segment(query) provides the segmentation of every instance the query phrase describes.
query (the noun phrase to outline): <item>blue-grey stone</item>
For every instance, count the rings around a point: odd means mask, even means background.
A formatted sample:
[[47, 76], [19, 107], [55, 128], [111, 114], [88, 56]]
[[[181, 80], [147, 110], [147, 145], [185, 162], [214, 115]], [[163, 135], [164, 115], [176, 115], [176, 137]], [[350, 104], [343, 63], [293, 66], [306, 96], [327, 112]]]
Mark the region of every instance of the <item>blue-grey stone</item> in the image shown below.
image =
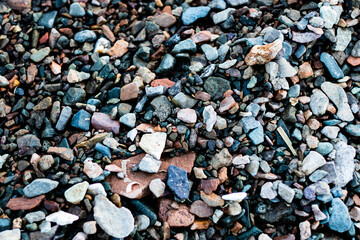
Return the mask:
[[89, 99], [87, 102], [87, 104], [93, 105], [98, 107], [99, 106], [101, 105], [101, 101], [98, 99]]
[[91, 114], [86, 111], [82, 109], [81, 109], [74, 115], [71, 122], [71, 126], [85, 131], [88, 131], [90, 127]]
[[8, 218], [4, 218], [0, 219], [0, 232], [7, 230], [9, 230], [11, 227], [11, 220]]
[[197, 47], [195, 43], [190, 39], [185, 39], [187, 40], [184, 40], [175, 45], [172, 51], [173, 54], [184, 53], [184, 52], [189, 53], [197, 52], [196, 51]]
[[109, 157], [107, 158], [111, 159], [111, 153], [110, 148], [100, 143], [96, 143], [95, 147], [95, 151], [96, 150], [102, 154], [104, 156]]
[[298, 84], [296, 84], [294, 85], [289, 88], [288, 95], [289, 98], [295, 98], [299, 96], [300, 94], [300, 85]]
[[298, 59], [305, 54], [306, 50], [307, 50], [305, 46], [306, 45], [299, 45], [297, 49], [294, 54], [297, 59], [298, 57]]
[[292, 53], [292, 46], [286, 41], [284, 41], [283, 44], [284, 56], [282, 56], [286, 59], [289, 59]]
[[331, 194], [332, 194], [334, 198], [340, 198], [344, 196], [344, 192], [343, 191], [339, 186], [336, 186], [331, 189]]
[[90, 30], [85, 30], [81, 31], [77, 33], [76, 33], [74, 37], [75, 41], [80, 42], [92, 42], [96, 40], [97, 38], [96, 33]]
[[271, 29], [267, 31], [264, 35], [264, 41], [270, 43], [274, 42], [278, 37], [279, 39], [280, 34], [281, 34], [279, 30], [272, 28]]
[[320, 15], [316, 12], [315, 11], [311, 12], [304, 16], [296, 25], [296, 27], [300, 30], [305, 30], [305, 29], [307, 26], [310, 19], [315, 16], [319, 16]]
[[241, 120], [241, 124], [242, 122], [243, 126], [245, 133], [247, 133], [251, 130], [261, 126], [260, 122], [259, 122], [252, 116], [246, 116], [248, 117], [243, 117]]
[[347, 133], [353, 136], [360, 137], [360, 124], [350, 124], [346, 126], [345, 129]]
[[260, 124], [260, 126], [256, 128], [249, 133], [248, 134], [249, 137], [252, 141], [254, 145], [257, 145], [263, 142], [264, 142], [264, 133], [263, 128]]
[[223, 93], [224, 93], [229, 89], [231, 89], [230, 82], [225, 79], [218, 77], [210, 77], [205, 81], [204, 86], [204, 88], [207, 93], [211, 95], [212, 99], [215, 100], [222, 98]]
[[190, 189], [190, 185], [188, 181], [187, 173], [185, 170], [178, 167], [174, 165], [170, 165], [167, 171], [168, 175], [167, 184], [169, 187], [179, 199], [186, 199], [189, 197]]
[[213, 0], [207, 5], [210, 7], [215, 10], [225, 10], [227, 6], [225, 1], [223, 0]]
[[335, 231], [342, 233], [349, 230], [351, 228], [352, 222], [350, 218], [347, 206], [344, 203], [340, 198], [334, 198], [331, 203], [332, 210], [330, 216], [329, 224], [329, 228]]
[[309, 177], [309, 180], [313, 182], [317, 182], [323, 178], [328, 174], [326, 171], [322, 170], [316, 170], [316, 171], [312, 173]]
[[63, 100], [63, 104], [66, 105], [74, 105], [77, 103], [82, 102], [85, 100], [86, 94], [85, 90], [81, 88], [72, 87], [68, 89], [64, 96]]
[[36, 179], [28, 185], [23, 189], [25, 197], [30, 198], [32, 198], [40, 195], [45, 194], [53, 190], [58, 186], [59, 182], [45, 178], [38, 178], [40, 179]]
[[70, 5], [70, 9], [69, 14], [74, 17], [81, 17], [85, 16], [85, 11], [83, 7], [78, 3], [76, 2], [77, 3], [73, 3]]
[[210, 10], [210, 7], [205, 6], [201, 6], [199, 7], [190, 7], [184, 10], [183, 14], [182, 12], [182, 18], [181, 16], [184, 25], [189, 25], [193, 23], [197, 20], [201, 18], [203, 18], [207, 16]]
[[316, 151], [320, 153], [320, 154], [324, 156], [330, 153], [333, 149], [333, 145], [331, 143], [327, 142], [319, 142], [318, 147], [317, 146]]
[[38, 22], [38, 25], [43, 26], [49, 29], [51, 29], [53, 26], [54, 25], [57, 14], [57, 11], [52, 11], [47, 13], [46, 13], [42, 15], [42, 16]]
[[[331, 202], [333, 198], [332, 194], [322, 194], [324, 195], [319, 195], [315, 198], [318, 200], [325, 203]], [[329, 217], [328, 215], [327, 217]]]
[[323, 52], [320, 56], [320, 61], [323, 62], [326, 67], [330, 73], [333, 78], [338, 79], [343, 78], [344, 76], [344, 74], [337, 63], [333, 56], [325, 52]]
[[176, 105], [182, 108], [193, 108], [198, 101], [187, 95], [182, 92], [179, 92], [172, 100], [172, 102]]
[[72, 111], [71, 107], [67, 106], [63, 108], [60, 114], [59, 118], [55, 127], [58, 131], [63, 131], [65, 129], [66, 125], [71, 117]]
[[156, 70], [156, 73], [161, 74], [166, 74], [172, 71], [174, 68], [176, 61], [176, 59], [170, 54], [166, 54], [163, 58], [159, 66]]

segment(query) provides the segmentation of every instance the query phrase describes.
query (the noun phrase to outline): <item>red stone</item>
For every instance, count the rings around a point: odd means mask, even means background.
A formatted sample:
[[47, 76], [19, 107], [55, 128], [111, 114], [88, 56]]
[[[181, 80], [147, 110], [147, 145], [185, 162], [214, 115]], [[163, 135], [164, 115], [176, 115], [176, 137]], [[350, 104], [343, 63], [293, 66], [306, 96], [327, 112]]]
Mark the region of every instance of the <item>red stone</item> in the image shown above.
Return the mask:
[[217, 188], [220, 183], [219, 179], [215, 179], [215, 178], [213, 179], [202, 179], [199, 186], [199, 190], [205, 190], [203, 191], [207, 194], [210, 194], [217, 189]]
[[172, 200], [164, 198], [161, 198], [159, 204], [159, 210], [158, 214], [160, 219], [164, 222], [168, 223], [170, 227], [185, 227], [189, 226], [193, 223], [195, 219], [194, 215], [189, 212], [189, 208], [184, 204], [179, 204]]
[[175, 82], [170, 80], [166, 78], [164, 79], [156, 79], [151, 82], [151, 85], [152, 87], [165, 86], [168, 88], [170, 88], [175, 85]]
[[132, 83], [127, 84], [122, 87], [121, 90], [120, 99], [123, 101], [125, 101], [137, 99], [138, 95], [138, 86], [136, 82], [132, 82]]
[[45, 200], [44, 203], [43, 202], [45, 208], [50, 211], [55, 212], [60, 210], [60, 208], [59, 203], [58, 203], [54, 201], [49, 200]]
[[35, 208], [40, 205], [40, 204], [45, 197], [45, 195], [41, 195], [34, 198], [27, 198], [23, 197], [15, 198], [10, 199], [6, 206], [8, 208], [14, 211], [21, 210], [31, 210]]

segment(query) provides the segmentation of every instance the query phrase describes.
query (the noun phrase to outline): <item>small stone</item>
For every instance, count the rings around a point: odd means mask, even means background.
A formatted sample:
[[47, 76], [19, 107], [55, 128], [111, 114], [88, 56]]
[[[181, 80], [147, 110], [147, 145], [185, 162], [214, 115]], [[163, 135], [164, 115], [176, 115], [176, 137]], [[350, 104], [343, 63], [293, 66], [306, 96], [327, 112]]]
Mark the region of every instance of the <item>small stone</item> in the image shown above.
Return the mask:
[[128, 113], [126, 114], [121, 117], [120, 118], [120, 123], [132, 128], [135, 127], [136, 120], [136, 116], [135, 113]]
[[154, 22], [161, 27], [166, 28], [170, 27], [176, 23], [176, 18], [171, 14], [164, 12], [165, 13], [161, 13], [161, 14], [154, 17]]
[[295, 195], [295, 190], [286, 185], [281, 182], [280, 182], [278, 186], [278, 192], [279, 196], [281, 196], [286, 202], [290, 203], [292, 202]]
[[190, 207], [190, 212], [201, 218], [207, 218], [212, 216], [213, 214], [213, 209], [210, 207], [204, 202], [200, 200], [197, 200], [193, 202]]
[[56, 11], [52, 11], [50, 12], [44, 13], [40, 19], [39, 18], [38, 25], [46, 27], [48, 29], [49, 29], [53, 28], [56, 18], [58, 12]]
[[81, 5], [80, 4], [76, 2], [77, 3], [73, 3], [70, 5], [70, 9], [69, 14], [74, 17], [81, 17], [85, 16], [85, 11]]
[[166, 198], [162, 198], [160, 201], [159, 212], [158, 214], [161, 221], [166, 222], [168, 223], [170, 227], [185, 227], [189, 226], [193, 223], [195, 219], [194, 215], [189, 212], [189, 208], [184, 204], [179, 204], [171, 200]]
[[7, 230], [0, 232], [0, 239], [15, 240], [20, 240], [21, 238], [21, 233], [20, 229], [13, 229], [11, 230]]
[[201, 199], [209, 206], [212, 207], [222, 207], [225, 203], [223, 199], [215, 193], [207, 194], [205, 192], [201, 191], [200, 194]]
[[311, 236], [311, 225], [309, 221], [304, 221], [299, 224], [300, 235], [300, 239], [303, 240], [309, 239]]
[[175, 194], [179, 199], [183, 200], [188, 198], [190, 193], [190, 184], [189, 184], [186, 171], [174, 165], [170, 165], [168, 169], [168, 177], [167, 184], [169, 187]]
[[123, 101], [127, 101], [137, 99], [138, 95], [138, 87], [137, 83], [133, 82], [125, 85], [121, 88], [120, 99]]
[[95, 178], [99, 177], [103, 172], [102, 168], [99, 166], [100, 165], [91, 161], [93, 160], [89, 159], [86, 159], [84, 162], [84, 167], [83, 171], [88, 177], [92, 179]]
[[129, 43], [126, 41], [121, 39], [121, 40], [116, 41], [113, 47], [112, 47], [107, 51], [107, 55], [108, 54], [113, 57], [118, 58], [122, 57], [128, 51], [128, 47]]
[[65, 147], [49, 147], [47, 153], [56, 155], [68, 161], [73, 161], [74, 157], [73, 150]]
[[37, 212], [32, 212], [25, 215], [25, 218], [28, 223], [32, 223], [37, 222], [44, 220], [46, 216], [44, 212], [42, 211], [35, 211]]
[[356, 153], [356, 152], [355, 148], [341, 141], [337, 143], [334, 147], [336, 151], [335, 156], [335, 161], [334, 159], [337, 176], [336, 183], [339, 187], [345, 187], [353, 178], [354, 168], [355, 170], [354, 160]]
[[37, 50], [30, 56], [31, 60], [37, 63], [41, 61], [50, 54], [50, 47], [47, 47], [43, 48], [39, 50]]
[[210, 7], [205, 6], [201, 6], [199, 7], [190, 7], [185, 9], [182, 14], [181, 18], [184, 25], [189, 25], [193, 23], [197, 20], [201, 18], [203, 18], [207, 16], [210, 10]]
[[204, 88], [207, 93], [211, 95], [212, 99], [215, 100], [220, 99], [225, 92], [231, 88], [229, 81], [219, 77], [209, 77], [205, 82], [204, 84]]
[[112, 120], [110, 116], [108, 114], [97, 112], [95, 112], [92, 117], [91, 120], [91, 125], [97, 130], [103, 130], [108, 132], [112, 132], [117, 135], [119, 134], [120, 130], [120, 122], [118, 121]]
[[152, 156], [150, 154], [146, 154], [142, 159], [139, 164], [139, 169], [144, 172], [151, 173], [157, 173], [159, 170], [161, 165], [161, 161], [160, 161], [156, 159]]
[[150, 221], [149, 217], [145, 216], [147, 215], [142, 214], [141, 215], [137, 215], [135, 219], [135, 224], [137, 227], [137, 231], [143, 231], [147, 229], [150, 225]]
[[91, 235], [96, 233], [97, 232], [96, 221], [88, 221], [84, 223], [83, 226], [83, 230], [85, 234]]
[[320, 9], [320, 15], [322, 19], [323, 19], [325, 23], [324, 27], [328, 29], [332, 28], [335, 23], [336, 23], [337, 19], [337, 12], [334, 10], [333, 10], [331, 6], [322, 6]]
[[306, 62], [299, 66], [299, 68], [298, 73], [300, 78], [302, 79], [310, 77], [313, 75], [313, 71], [309, 62]]
[[[94, 201], [95, 205], [94, 206], [94, 218], [101, 228], [109, 235], [116, 238], [124, 238], [128, 236], [132, 232], [134, 228], [134, 222], [135, 222], [130, 210], [124, 207], [118, 208], [103, 195], [96, 195]], [[123, 224], [112, 224], [115, 222], [120, 222]]]
[[333, 56], [325, 52], [322, 52], [320, 56], [320, 61], [323, 62], [326, 67], [330, 73], [332, 77], [336, 79], [340, 79], [344, 77], [344, 74], [339, 66], [335, 60]]
[[321, 88], [325, 93], [330, 100], [334, 103], [338, 110], [337, 115], [341, 120], [346, 121], [351, 121], [355, 118], [354, 117], [350, 108], [346, 94], [344, 90], [341, 86], [329, 82], [325, 82], [321, 84]]
[[224, 166], [230, 166], [232, 163], [232, 157], [227, 148], [223, 148], [221, 151], [213, 156], [209, 163], [215, 170], [219, 170], [218, 169]]
[[5, 87], [9, 86], [9, 82], [5, 77], [1, 76], [0, 77], [0, 87]]
[[91, 115], [90, 113], [82, 109], [81, 109], [74, 115], [71, 121], [71, 126], [75, 128], [77, 128], [81, 130], [87, 131], [90, 129]]
[[139, 145], [146, 153], [150, 154], [156, 158], [156, 159], [160, 159], [162, 153], [165, 147], [165, 143], [167, 138], [167, 134], [162, 132], [157, 132], [149, 134], [144, 134], [141, 139]]
[[188, 108], [184, 109], [180, 109], [177, 113], [177, 118], [186, 123], [196, 123], [197, 119], [197, 115], [195, 110], [193, 109]]
[[39, 163], [39, 167], [40, 171], [45, 171], [49, 170], [54, 163], [54, 157], [53, 159], [52, 155], [45, 155], [41, 157]]
[[149, 187], [150, 191], [153, 193], [156, 198], [159, 198], [163, 196], [164, 195], [165, 189], [166, 186], [164, 182], [162, 182], [160, 178], [156, 178], [158, 179], [154, 179], [150, 182]]
[[260, 196], [265, 199], [270, 199], [270, 200], [274, 199], [277, 195], [277, 192], [274, 190], [273, 183], [269, 182], [266, 182], [261, 188]]
[[348, 209], [341, 199], [339, 198], [333, 198], [332, 202], [331, 203], [332, 211], [330, 215], [329, 224], [329, 228], [334, 231], [342, 233], [349, 230], [352, 226], [352, 222], [349, 215]]
[[190, 39], [186, 39], [186, 40], [181, 41], [173, 47], [172, 54], [185, 53], [189, 53], [196, 52], [197, 47], [195, 43]]
[[230, 17], [235, 10], [234, 8], [228, 8], [224, 10], [213, 15], [212, 18], [214, 23], [216, 24], [224, 22]]
[[198, 101], [187, 95], [182, 92], [181, 92], [177, 94], [176, 95], [172, 100], [173, 103], [178, 106], [182, 108], [191, 108], [195, 106]]
[[318, 153], [314, 151], [310, 151], [310, 153], [305, 157], [303, 161], [302, 170], [306, 175], [310, 175], [312, 173], [317, 169], [320, 167], [322, 167], [326, 162], [323, 156]]
[[316, 116], [320, 116], [326, 113], [327, 108], [329, 103], [329, 100], [327, 96], [321, 91], [317, 89], [314, 89], [311, 96], [310, 97], [310, 106], [311, 110]]
[[31, 210], [39, 206], [44, 198], [45, 198], [45, 195], [39, 195], [39, 196], [32, 198], [19, 197], [17, 198], [11, 198], [7, 204], [6, 203], [6, 208], [8, 208], [14, 211], [23, 210]]
[[84, 182], [76, 184], [70, 188], [65, 191], [64, 195], [67, 201], [72, 204], [79, 204], [83, 199], [85, 195], [89, 185], [89, 183], [85, 181]]
[[294, 76], [297, 72], [289, 63], [285, 58], [281, 58], [277, 61], [278, 67], [279, 65], [278, 73], [279, 77], [283, 78], [290, 77]]
[[94, 42], [97, 38], [96, 33], [94, 31], [88, 30], [82, 30], [84, 31], [77, 32], [74, 37], [74, 40], [81, 43], [88, 42]]
[[28, 185], [23, 189], [25, 197], [29, 198], [36, 197], [40, 195], [45, 194], [53, 190], [58, 186], [59, 182], [52, 180], [44, 178], [40, 178], [36, 179]]
[[213, 61], [217, 59], [218, 57], [218, 53], [217, 49], [208, 44], [204, 44], [200, 46], [202, 47], [201, 48], [205, 55], [208, 61]]
[[60, 210], [61, 211], [56, 212], [51, 214], [46, 217], [46, 221], [51, 222], [53, 222], [57, 224], [57, 225], [64, 226], [72, 224], [73, 222], [78, 220], [79, 218], [79, 217], [73, 214], [68, 213]]
[[269, 62], [276, 57], [276, 56], [282, 48], [282, 41], [279, 39], [271, 43], [264, 45], [255, 45], [255, 46], [251, 48], [250, 52], [246, 55], [245, 60], [245, 61], [248, 66], [252, 66], [258, 64], [265, 64]]

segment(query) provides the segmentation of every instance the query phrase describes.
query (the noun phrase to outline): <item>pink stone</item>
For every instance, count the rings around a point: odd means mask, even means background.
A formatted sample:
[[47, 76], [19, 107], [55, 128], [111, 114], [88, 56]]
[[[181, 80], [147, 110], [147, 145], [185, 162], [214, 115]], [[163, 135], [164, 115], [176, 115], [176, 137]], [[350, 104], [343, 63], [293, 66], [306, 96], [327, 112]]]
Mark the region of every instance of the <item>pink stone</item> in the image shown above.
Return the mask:
[[196, 111], [193, 109], [187, 108], [185, 109], [180, 109], [177, 113], [177, 118], [186, 123], [196, 123], [197, 118]]
[[97, 112], [95, 112], [92, 117], [91, 120], [91, 125], [97, 130], [103, 130], [107, 132], [112, 132], [117, 135], [119, 134], [120, 130], [120, 122], [115, 120], [112, 120], [108, 114]]

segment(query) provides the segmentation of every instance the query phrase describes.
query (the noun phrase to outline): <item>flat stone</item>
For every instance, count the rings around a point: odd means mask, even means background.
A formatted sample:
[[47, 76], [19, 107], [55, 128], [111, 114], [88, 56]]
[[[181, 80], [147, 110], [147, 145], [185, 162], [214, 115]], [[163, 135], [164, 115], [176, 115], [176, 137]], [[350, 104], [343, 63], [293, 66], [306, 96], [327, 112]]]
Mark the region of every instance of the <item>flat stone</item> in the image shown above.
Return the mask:
[[50, 12], [44, 13], [40, 19], [39, 18], [38, 25], [43, 26], [49, 29], [53, 28], [56, 18], [58, 12], [56, 11], [52, 11]]
[[100, 165], [96, 163], [92, 162], [92, 160], [90, 159], [86, 159], [84, 162], [84, 167], [83, 172], [90, 178], [96, 178], [100, 176], [103, 172], [103, 171]]
[[230, 17], [235, 10], [234, 8], [228, 8], [224, 10], [217, 13], [212, 16], [212, 18], [214, 23], [217, 24], [224, 22]]
[[203, 218], [207, 218], [212, 216], [214, 212], [212, 207], [210, 207], [204, 202], [200, 200], [197, 200], [193, 202], [190, 207], [190, 212], [198, 217]]
[[67, 124], [70, 119], [72, 112], [72, 108], [68, 106], [65, 106], [62, 110], [59, 117], [55, 127], [58, 131], [63, 131], [65, 128]]
[[193, 108], [198, 101], [187, 95], [182, 92], [181, 92], [177, 94], [176, 95], [172, 100], [173, 103], [178, 106], [182, 108]]
[[261, 188], [260, 196], [265, 199], [270, 199], [270, 200], [274, 199], [277, 195], [277, 193], [274, 189], [273, 184], [272, 182], [266, 182]]
[[14, 211], [23, 210], [31, 210], [39, 206], [45, 197], [45, 195], [41, 195], [33, 198], [17, 197], [19, 198], [11, 198], [7, 204], [6, 203], [6, 208], [8, 208]]
[[296, 69], [293, 68], [285, 58], [279, 58], [281, 59], [277, 60], [277, 63], [279, 67], [278, 72], [279, 77], [285, 78], [287, 77], [291, 77], [298, 73], [297, 72]]
[[50, 47], [46, 47], [44, 48], [43, 48], [39, 50], [37, 50], [30, 56], [31, 60], [37, 63], [40, 62], [46, 57], [50, 54]]
[[151, 180], [151, 181], [149, 185], [149, 189], [153, 195], [157, 198], [159, 198], [163, 196], [165, 191], [166, 186], [164, 182], [159, 178]]
[[217, 170], [222, 167], [226, 166], [230, 166], [232, 163], [232, 156], [229, 152], [227, 148], [223, 148], [221, 151], [213, 156], [209, 163], [215, 170]]
[[74, 40], [81, 43], [86, 42], [94, 42], [97, 38], [96, 33], [90, 30], [82, 30], [84, 31], [77, 32], [74, 36]]
[[353, 179], [353, 175], [355, 168], [354, 160], [356, 153], [356, 152], [355, 148], [341, 141], [337, 143], [334, 147], [335, 151], [336, 150], [334, 162], [335, 162], [335, 167], [337, 174], [337, 179], [335, 183], [340, 187], [344, 187]]
[[0, 232], [0, 239], [13, 240], [20, 240], [21, 238], [21, 233], [20, 229], [13, 229], [11, 230], [7, 230]]
[[49, 192], [53, 190], [58, 186], [59, 182], [52, 180], [44, 178], [39, 178], [37, 179], [36, 179], [28, 185], [23, 189], [25, 197], [30, 198], [36, 197]]
[[336, 38], [337, 40], [333, 48], [334, 51], [345, 51], [345, 50], [349, 44], [351, 40], [352, 34], [352, 30], [349, 29], [351, 28], [344, 28], [338, 27], [337, 29], [337, 33]]
[[311, 110], [315, 116], [320, 116], [325, 114], [329, 103], [329, 99], [328, 98], [322, 91], [318, 89], [314, 89], [311, 96], [310, 97], [310, 103], [309, 103]]
[[42, 211], [37, 211], [35, 212], [31, 212], [25, 215], [25, 218], [28, 223], [32, 223], [37, 222], [44, 220], [46, 216], [44, 212]]
[[136, 120], [136, 116], [135, 113], [128, 113], [120, 117], [120, 123], [132, 128], [135, 127]]
[[73, 3], [70, 5], [70, 9], [69, 14], [74, 17], [81, 17], [85, 16], [85, 11], [83, 7], [78, 3], [76, 2], [77, 3]]
[[209, 105], [205, 107], [202, 114], [203, 116], [204, 123], [206, 124], [206, 131], [211, 132], [217, 120], [217, 114], [212, 106], [213, 105]]
[[68, 213], [61, 210], [57, 212], [51, 214], [46, 217], [46, 221], [56, 223], [57, 225], [64, 226], [72, 224], [73, 222], [78, 220], [79, 218], [79, 217], [73, 214]]
[[107, 55], [108, 54], [113, 57], [118, 58], [122, 57], [124, 54], [128, 52], [128, 47], [129, 43], [126, 41], [121, 39], [121, 40], [116, 41], [113, 47], [112, 47], [107, 51]]
[[[135, 221], [132, 214], [130, 210], [124, 207], [119, 208], [117, 207], [103, 195], [96, 195], [94, 202], [94, 218], [98, 225], [109, 235], [115, 238], [124, 238], [128, 236], [133, 230]], [[122, 224], [112, 224], [115, 222], [119, 222]]]
[[176, 23], [176, 18], [171, 14], [164, 12], [159, 15], [155, 16], [154, 21], [155, 23], [161, 27], [166, 28], [170, 27]]
[[292, 202], [295, 195], [295, 190], [286, 185], [281, 182], [280, 182], [278, 186], [278, 192], [279, 196], [281, 196], [286, 202], [290, 203]]
[[71, 121], [71, 126], [81, 130], [87, 131], [90, 129], [91, 115], [90, 113], [82, 109], [81, 109], [74, 115]]
[[176, 166], [172, 165], [170, 165], [168, 169], [168, 178], [167, 183], [168, 187], [172, 190], [179, 199], [183, 200], [188, 198], [190, 193], [190, 185], [187, 176], [187, 172], [184, 170]]
[[213, 207], [222, 207], [225, 203], [223, 199], [218, 195], [214, 193], [208, 194], [207, 195], [204, 191], [200, 191], [200, 196], [201, 198], [208, 206]]
[[138, 91], [139, 89], [137, 83], [133, 82], [128, 84], [127, 84], [122, 87], [121, 90], [120, 99], [123, 101], [127, 101], [137, 99], [138, 95]]
[[68, 161], [73, 161], [75, 156], [74, 155], [73, 150], [65, 147], [49, 147], [47, 153], [52, 154], [53, 154], [62, 158]]

